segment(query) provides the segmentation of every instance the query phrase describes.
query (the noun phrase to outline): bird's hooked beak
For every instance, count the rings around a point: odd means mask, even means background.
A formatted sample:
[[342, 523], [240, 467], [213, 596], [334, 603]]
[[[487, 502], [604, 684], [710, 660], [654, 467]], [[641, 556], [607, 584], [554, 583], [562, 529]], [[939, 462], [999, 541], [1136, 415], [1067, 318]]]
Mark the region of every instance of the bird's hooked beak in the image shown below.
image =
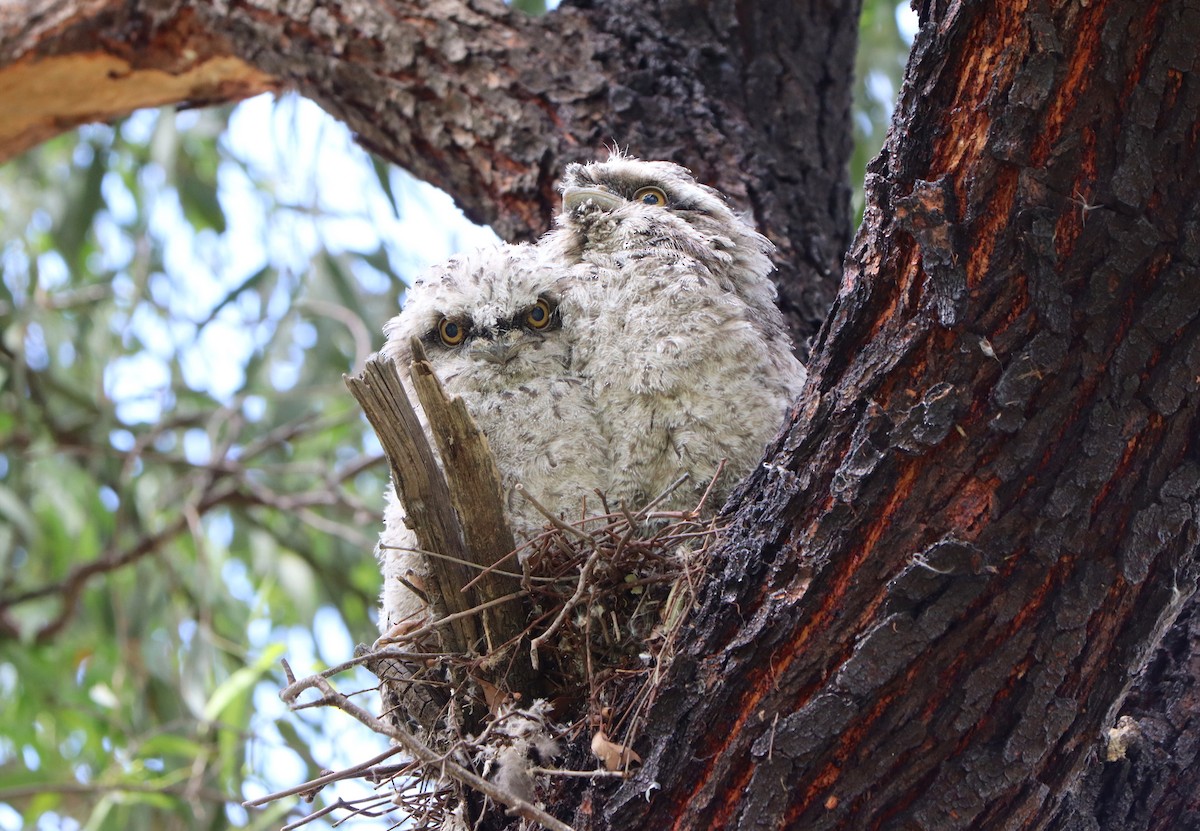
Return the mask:
[[501, 338], [492, 340], [479, 340], [472, 347], [470, 353], [472, 357], [502, 366], [506, 365], [517, 355], [520, 345]]
[[625, 204], [626, 200], [608, 190], [592, 187], [582, 187], [578, 188], [567, 188], [563, 194], [563, 206], [565, 211], [574, 211], [585, 206], [589, 201], [602, 211], [611, 211]]

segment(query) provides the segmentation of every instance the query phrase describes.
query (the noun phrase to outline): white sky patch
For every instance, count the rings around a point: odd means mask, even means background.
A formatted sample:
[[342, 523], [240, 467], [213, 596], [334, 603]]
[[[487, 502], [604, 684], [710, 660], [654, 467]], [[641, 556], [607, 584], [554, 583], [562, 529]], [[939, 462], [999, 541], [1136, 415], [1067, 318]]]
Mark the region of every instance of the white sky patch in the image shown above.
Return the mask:
[[[121, 417], [144, 423], [159, 419], [165, 405], [159, 387], [169, 377], [168, 364], [177, 354], [187, 386], [228, 404], [245, 383], [244, 368], [288, 307], [288, 275], [303, 274], [322, 246], [335, 255], [344, 251], [371, 252], [383, 245], [397, 272], [415, 274], [463, 249], [495, 244], [494, 232], [466, 221], [449, 196], [395, 168], [388, 171], [393, 192], [402, 200], [398, 219], [381, 187], [367, 154], [355, 145], [348, 129], [308, 101], [291, 95], [280, 101], [264, 94], [236, 107], [222, 142], [242, 162], [224, 161], [218, 170], [218, 195], [226, 222], [225, 234], [191, 228], [161, 166], [152, 163], [139, 172], [139, 182], [146, 192], [150, 231], [162, 242], [165, 273], [150, 276], [151, 295], [164, 314], [139, 306], [119, 329], [146, 345], [146, 354], [118, 360], [107, 372], [106, 389], [119, 406]], [[250, 276], [268, 266], [280, 273], [279, 285], [263, 310], [257, 295], [245, 294], [207, 321], [214, 307]], [[134, 248], [115, 222], [106, 218], [98, 224], [107, 268], [127, 267]], [[116, 222], [132, 223], [137, 204], [119, 177], [109, 173], [104, 182], [106, 200]], [[303, 351], [293, 346], [287, 360], [272, 367], [270, 381], [278, 391], [292, 390], [299, 379]], [[122, 128], [132, 141], [156, 136], [156, 114], [136, 113]], [[367, 291], [385, 292], [390, 281], [361, 262], [351, 270]], [[195, 114], [178, 113], [175, 126], [184, 130]], [[118, 296], [132, 294], [126, 278], [116, 281]], [[280, 207], [264, 195], [247, 170], [267, 188]], [[265, 316], [271, 323], [266, 329], [255, 324]], [[302, 338], [305, 331], [301, 323], [293, 333]]]
[[118, 418], [125, 424], [152, 423], [160, 419], [165, 403], [169, 398], [170, 375], [165, 363], [148, 353], [140, 353], [117, 358], [104, 369], [104, 394], [116, 404]]
[[866, 74], [865, 84], [868, 94], [886, 110], [887, 119], [891, 119], [895, 104], [896, 92], [891, 79], [885, 72], [873, 70]]
[[918, 15], [908, 2], [897, 3], [895, 10], [895, 17], [899, 33], [906, 43], [911, 46], [919, 29]]

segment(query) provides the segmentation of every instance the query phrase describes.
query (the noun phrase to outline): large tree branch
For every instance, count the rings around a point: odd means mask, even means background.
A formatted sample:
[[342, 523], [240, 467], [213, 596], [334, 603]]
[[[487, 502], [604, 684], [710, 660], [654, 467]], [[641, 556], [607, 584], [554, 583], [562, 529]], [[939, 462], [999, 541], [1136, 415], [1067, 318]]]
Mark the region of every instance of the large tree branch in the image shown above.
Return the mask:
[[782, 305], [800, 339], [816, 331], [840, 274], [840, 259], [849, 237], [849, 103], [859, 1], [714, 3], [701, 9], [680, 0], [610, 2], [591, 7], [569, 7], [532, 19], [491, 0], [328, 4], [235, 0], [141, 0], [23, 0], [7, 4], [0, 20], [0, 103], [11, 116], [0, 129], [0, 160], [60, 130], [88, 120], [111, 119], [132, 109], [161, 103], [229, 101], [265, 89], [294, 87], [347, 123], [367, 147], [452, 194], [467, 214], [513, 240], [545, 231], [557, 207], [556, 181], [566, 161], [594, 158], [614, 143], [642, 156], [678, 160], [751, 212], [777, 246]]

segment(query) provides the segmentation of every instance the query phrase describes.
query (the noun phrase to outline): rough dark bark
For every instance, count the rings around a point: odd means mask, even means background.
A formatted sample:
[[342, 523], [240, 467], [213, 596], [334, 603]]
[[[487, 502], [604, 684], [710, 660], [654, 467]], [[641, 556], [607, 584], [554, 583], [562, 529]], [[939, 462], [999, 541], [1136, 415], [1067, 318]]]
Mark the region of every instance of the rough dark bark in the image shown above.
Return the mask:
[[672, 667], [667, 691], [652, 710], [643, 775], [614, 793], [589, 793], [575, 819], [578, 827], [1045, 828], [1114, 716], [1131, 677], [1195, 587], [1200, 423], [1200, 171], [1196, 151], [1200, 106], [1193, 35], [1200, 25], [1194, 3], [1080, 3], [1062, 1], [1014, 5], [997, 2], [927, 6], [891, 138], [872, 168], [866, 226], [849, 255], [844, 286], [816, 344], [812, 380], [797, 407], [798, 420], [742, 493], [721, 572], [708, 588], [689, 646]]
[[1200, 616], [1193, 599], [1137, 679], [1121, 711], [1115, 731], [1048, 827], [1057, 831], [1189, 831], [1200, 828], [1200, 792], [1196, 770], [1200, 763]]
[[[822, 320], [840, 275], [841, 254], [849, 241], [849, 192], [845, 171], [850, 152], [849, 104], [859, 0], [705, 4], [673, 0], [572, 5], [533, 19], [490, 0], [379, 3], [369, 0], [324, 4], [270, 0], [169, 0], [165, 2], [22, 0], [0, 17], [0, 89], [13, 88], [12, 100], [26, 101], [50, 58], [87, 58], [56, 67], [59, 86], [95, 89], [94, 67], [105, 67], [100, 80], [126, 81], [112, 110], [91, 113], [99, 118], [165, 100], [146, 89], [154, 80], [184, 73], [182, 54], [219, 75], [233, 99], [270, 85], [294, 87], [346, 122], [371, 150], [452, 193], [467, 215], [511, 239], [529, 238], [544, 232], [557, 209], [556, 180], [566, 162], [596, 158], [614, 143], [642, 157], [671, 159], [687, 166], [753, 214], [763, 231], [777, 243], [781, 302], [805, 355], [804, 342]], [[59, 123], [39, 111], [29, 115], [35, 134], [17, 124], [0, 131], [0, 159], [51, 133]], [[222, 86], [216, 80], [189, 96], [219, 101]], [[76, 102], [60, 130], [88, 118], [86, 106]], [[215, 61], [220, 54], [237, 59], [230, 65]]]

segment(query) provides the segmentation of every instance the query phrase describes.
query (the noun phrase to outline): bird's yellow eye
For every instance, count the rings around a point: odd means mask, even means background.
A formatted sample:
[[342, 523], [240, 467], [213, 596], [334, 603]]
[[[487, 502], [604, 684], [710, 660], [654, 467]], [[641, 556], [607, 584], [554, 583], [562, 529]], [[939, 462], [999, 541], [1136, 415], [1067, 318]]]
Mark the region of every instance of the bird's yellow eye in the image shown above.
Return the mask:
[[438, 334], [442, 342], [448, 346], [456, 346], [460, 344], [465, 340], [468, 327], [464, 324], [448, 318], [442, 318], [437, 327]]
[[525, 312], [524, 319], [525, 324], [530, 328], [536, 330], [540, 330], [546, 328], [552, 321], [554, 309], [548, 300], [540, 299], [531, 307]]
[[634, 195], [634, 201], [639, 202], [645, 205], [655, 207], [662, 207], [666, 206], [668, 202], [666, 194], [662, 189], [651, 186], [640, 188]]

